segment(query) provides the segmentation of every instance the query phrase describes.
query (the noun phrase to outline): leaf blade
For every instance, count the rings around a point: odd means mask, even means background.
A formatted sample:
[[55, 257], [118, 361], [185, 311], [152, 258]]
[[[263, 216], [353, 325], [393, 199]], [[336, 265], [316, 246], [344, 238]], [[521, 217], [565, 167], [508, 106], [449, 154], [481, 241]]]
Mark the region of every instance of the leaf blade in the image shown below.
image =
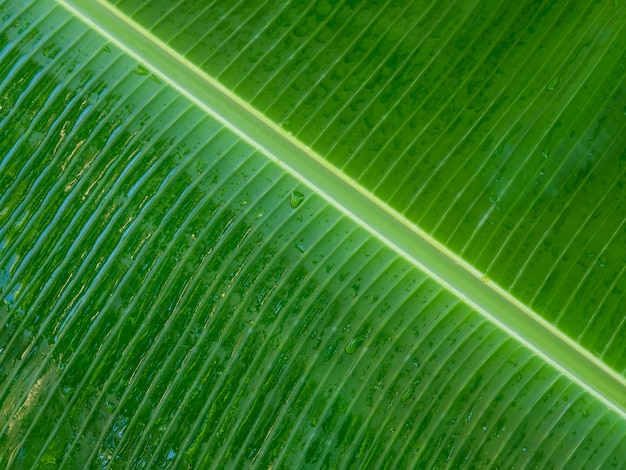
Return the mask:
[[[2, 415], [20, 418], [2, 422], [2, 462], [131, 466], [152, 462], [164, 465], [237, 462], [313, 464], [323, 458], [340, 463], [352, 458], [372, 462], [448, 462], [548, 464], [554, 460], [595, 458], [588, 446], [598, 450], [599, 464], [620, 463], [625, 433], [623, 419], [493, 325], [312, 191], [179, 93], [138, 70], [136, 62], [94, 34], [90, 45], [79, 47], [59, 25], [71, 24], [71, 33], [89, 29], [57, 10], [42, 23], [55, 32], [48, 40], [67, 46], [71, 56], [80, 57], [72, 76], [87, 78], [69, 83], [63, 94], [73, 97], [64, 116], [75, 115], [73, 124], [62, 118], [45, 133], [44, 151], [53, 151], [47, 172], [55, 177], [37, 180], [43, 190], [18, 193], [30, 230], [20, 232], [20, 211], [4, 212], [10, 223], [1, 225], [3, 281], [2, 317], [17, 324], [18, 332], [4, 330], [17, 361], [1, 356], [0, 371], [13, 379], [3, 383]], [[19, 111], [36, 94], [62, 95], [40, 74], [15, 94]], [[43, 31], [27, 40], [23, 29], [10, 47], [28, 51], [49, 33]], [[26, 139], [17, 139], [12, 155], [35, 168]], [[21, 20], [22, 25], [50, 10], [49, 2], [34, 2]], [[11, 189], [33, 184], [32, 173], [8, 175]], [[455, 453], [457, 432], [470, 431], [476, 440]], [[397, 439], [382, 438], [389, 428], [404, 429], [406, 421], [420, 426], [397, 433]], [[37, 57], [32, 69], [55, 69], [55, 61]], [[292, 209], [289, 196], [296, 191], [306, 196], [302, 204]], [[2, 70], [20, 71], [12, 66], [23, 52], [4, 62]], [[72, 217], [49, 217], [65, 206]], [[371, 393], [375, 412], [363, 416]], [[288, 403], [301, 412], [293, 416], [282, 403]], [[104, 70], [97, 78], [89, 80], [89, 70]], [[378, 376], [390, 382], [376, 389]], [[68, 76], [63, 69], [54, 72], [60, 80]], [[23, 28], [6, 23], [3, 31]], [[263, 368], [265, 351], [273, 357]], [[353, 449], [369, 449], [350, 458]], [[525, 369], [519, 380], [516, 371], [520, 364]], [[76, 151], [91, 143], [93, 151]], [[37, 312], [49, 303], [45, 317]], [[86, 195], [84, 206], [75, 203]], [[479, 381], [482, 369], [488, 380]]]

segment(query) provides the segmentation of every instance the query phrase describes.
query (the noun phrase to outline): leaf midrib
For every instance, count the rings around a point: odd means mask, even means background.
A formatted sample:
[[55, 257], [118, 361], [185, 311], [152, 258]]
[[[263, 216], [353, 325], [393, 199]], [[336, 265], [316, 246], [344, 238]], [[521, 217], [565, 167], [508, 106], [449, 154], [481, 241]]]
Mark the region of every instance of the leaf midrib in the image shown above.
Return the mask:
[[124, 51], [133, 57], [247, 142], [263, 151], [271, 160], [317, 192], [323, 198], [410, 262], [436, 280], [487, 318], [621, 415], [626, 419], [626, 379], [529, 308], [492, 282], [485, 279], [483, 275], [388, 205], [360, 186], [308, 147], [300, 142], [149, 32], [106, 2], [81, 0], [57, 0], [65, 7]]

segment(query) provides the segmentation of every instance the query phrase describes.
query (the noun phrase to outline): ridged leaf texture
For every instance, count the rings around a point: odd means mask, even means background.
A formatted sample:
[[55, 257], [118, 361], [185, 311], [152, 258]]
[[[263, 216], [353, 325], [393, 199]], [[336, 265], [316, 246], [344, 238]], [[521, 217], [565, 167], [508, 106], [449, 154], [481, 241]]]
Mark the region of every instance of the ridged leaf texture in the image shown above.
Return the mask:
[[0, 0], [0, 468], [623, 468], [626, 455], [626, 7], [622, 1], [382, 1]]

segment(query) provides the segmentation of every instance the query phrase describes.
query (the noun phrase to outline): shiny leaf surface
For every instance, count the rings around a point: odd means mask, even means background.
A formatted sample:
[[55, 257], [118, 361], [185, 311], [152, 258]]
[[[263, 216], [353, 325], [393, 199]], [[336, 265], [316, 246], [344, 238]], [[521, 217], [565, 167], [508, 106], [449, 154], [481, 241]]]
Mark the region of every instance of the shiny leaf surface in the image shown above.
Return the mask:
[[624, 204], [626, 11], [618, 2], [363, 2], [61, 1], [1, 1], [0, 6], [0, 464], [10, 468], [263, 468], [620, 467], [626, 459], [626, 386], [624, 288], [626, 208]]

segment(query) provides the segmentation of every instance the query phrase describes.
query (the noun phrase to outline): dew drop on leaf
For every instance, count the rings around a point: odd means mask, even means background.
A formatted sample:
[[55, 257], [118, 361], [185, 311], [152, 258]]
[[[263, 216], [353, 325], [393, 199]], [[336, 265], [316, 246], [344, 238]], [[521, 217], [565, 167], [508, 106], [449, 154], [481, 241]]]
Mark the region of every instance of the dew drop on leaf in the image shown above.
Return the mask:
[[353, 354], [364, 341], [364, 338], [360, 336], [355, 336], [357, 337], [352, 338], [346, 346], [345, 349], [346, 353], [351, 354]]
[[558, 86], [560, 79], [559, 77], [554, 77], [547, 86], [548, 90], [553, 90]]
[[296, 208], [301, 205], [304, 200], [304, 195], [300, 192], [296, 191], [292, 191], [290, 195], [290, 205], [292, 208]]
[[400, 400], [402, 402], [404, 402], [410, 399], [412, 396], [414, 392], [416, 385], [416, 384], [414, 381], [409, 387], [402, 396]]
[[144, 76], [149, 74], [149, 70], [146, 68], [140, 65], [136, 65], [133, 69], [133, 71], [135, 74]]

